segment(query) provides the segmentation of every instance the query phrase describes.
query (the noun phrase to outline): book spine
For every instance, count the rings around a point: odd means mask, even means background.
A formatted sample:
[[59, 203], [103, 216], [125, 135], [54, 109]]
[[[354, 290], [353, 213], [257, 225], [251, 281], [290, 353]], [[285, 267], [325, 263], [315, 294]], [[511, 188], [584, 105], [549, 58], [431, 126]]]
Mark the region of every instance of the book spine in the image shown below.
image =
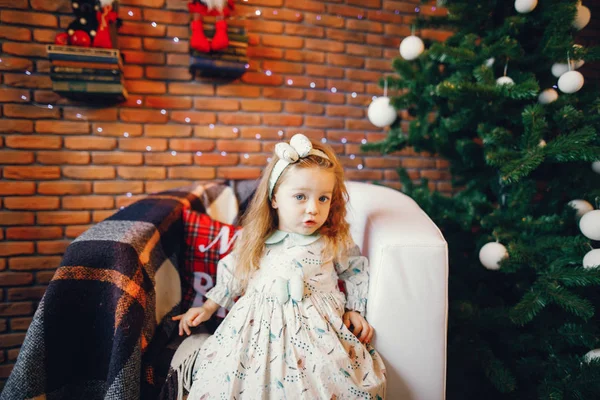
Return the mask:
[[54, 60], [52, 62], [52, 66], [62, 67], [77, 68], [99, 69], [108, 70], [120, 70], [120, 66], [118, 64], [98, 63], [86, 62], [74, 61]]
[[63, 61], [86, 62], [100, 63], [117, 64], [121, 67], [121, 62], [119, 58], [112, 58], [100, 56], [86, 55], [77, 54], [55, 53], [49, 53], [49, 58], [51, 61], [58, 60]]
[[121, 83], [123, 79], [119, 76], [101, 75], [80, 74], [64, 73], [54, 73], [50, 75], [50, 76], [53, 81], [89, 81], [108, 82]]
[[87, 55], [99, 57], [103, 57], [117, 59], [120, 57], [119, 50], [113, 49], [104, 49], [100, 48], [72, 46], [52, 45], [47, 45], [47, 53], [58, 54], [64, 54]]
[[219, 60], [205, 59], [196, 57], [192, 57], [190, 65], [193, 68], [197, 68], [201, 69], [208, 68], [225, 68], [239, 70], [245, 70], [245, 63], [234, 62], [230, 61]]
[[111, 93], [118, 94], [124, 92], [124, 88], [121, 84], [111, 83], [85, 82], [81, 81], [57, 81], [53, 83], [53, 91], [64, 92], [77, 92], [100, 93]]
[[51, 66], [51, 73], [60, 74], [87, 74], [105, 76], [120, 76], [120, 71], [117, 69], [100, 69], [80, 67], [71, 67], [55, 66]]

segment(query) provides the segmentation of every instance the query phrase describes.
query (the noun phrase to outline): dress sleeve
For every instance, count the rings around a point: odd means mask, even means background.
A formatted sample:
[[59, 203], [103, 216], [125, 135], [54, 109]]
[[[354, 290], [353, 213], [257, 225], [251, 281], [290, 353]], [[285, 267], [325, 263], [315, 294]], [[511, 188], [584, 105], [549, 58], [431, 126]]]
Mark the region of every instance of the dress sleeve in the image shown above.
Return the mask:
[[217, 269], [217, 281], [215, 286], [204, 295], [229, 311], [233, 307], [235, 298], [241, 294], [243, 290], [242, 282], [238, 278], [234, 276], [235, 266], [236, 265], [233, 253], [230, 253], [218, 262]]
[[367, 301], [369, 280], [369, 266], [367, 258], [361, 255], [359, 247], [353, 242], [351, 242], [346, 253], [338, 257], [334, 263], [336, 271], [340, 279], [344, 282], [347, 294], [346, 309], [356, 311], [364, 316], [365, 314]]

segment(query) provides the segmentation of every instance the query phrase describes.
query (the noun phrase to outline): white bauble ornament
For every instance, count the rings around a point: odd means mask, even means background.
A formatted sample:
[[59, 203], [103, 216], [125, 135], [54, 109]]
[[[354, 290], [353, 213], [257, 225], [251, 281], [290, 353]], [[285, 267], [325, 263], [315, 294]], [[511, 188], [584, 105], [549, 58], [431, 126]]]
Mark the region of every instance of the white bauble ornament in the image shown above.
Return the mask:
[[568, 94], [577, 92], [583, 87], [584, 81], [584, 77], [580, 72], [576, 71], [570, 71], [565, 73], [559, 78], [558, 85], [559, 89], [563, 92]]
[[537, 5], [537, 0], [516, 0], [514, 4], [514, 6], [517, 12], [524, 14], [524, 13], [528, 13], [534, 10]]
[[542, 138], [538, 144], [539, 147], [543, 148], [547, 146], [547, 144], [545, 140], [543, 139]]
[[572, 25], [575, 29], [580, 30], [584, 28], [589, 22], [591, 18], [591, 13], [588, 7], [584, 6], [580, 3], [577, 6], [577, 10], [575, 18], [572, 23]]
[[506, 76], [502, 76], [496, 80], [497, 85], [513, 85], [514, 83], [514, 82], [510, 77]]
[[539, 94], [538, 98], [538, 102], [542, 104], [549, 104], [557, 100], [558, 98], [558, 94], [556, 90], [552, 88], [548, 88], [550, 89], [546, 89]]
[[584, 359], [585, 362], [588, 363], [593, 360], [600, 358], [600, 349], [594, 349], [585, 354]]
[[598, 174], [600, 174], [600, 161], [594, 161], [592, 164], [592, 170]]
[[584, 268], [595, 268], [599, 266], [600, 264], [600, 249], [594, 249], [590, 251], [584, 256], [582, 264], [583, 264]]
[[552, 75], [558, 78], [559, 77], [565, 73], [569, 71], [569, 69], [568, 64], [564, 63], [554, 63], [551, 68]]
[[480, 249], [479, 256], [480, 261], [487, 269], [492, 270], [498, 270], [500, 267], [499, 262], [504, 259], [508, 257], [508, 253], [506, 247], [499, 243], [495, 242], [491, 242], [486, 244]]
[[488, 59], [485, 62], [486, 67], [490, 68], [494, 65], [495, 59], [496, 58], [492, 57]]
[[399, 51], [402, 57], [407, 60], [412, 60], [416, 59], [419, 55], [423, 53], [424, 49], [424, 45], [423, 41], [418, 37], [413, 35], [407, 37], [403, 39], [399, 47]]
[[383, 96], [379, 97], [372, 101], [368, 108], [368, 118], [370, 122], [374, 125], [378, 127], [385, 127], [390, 125], [396, 120], [397, 116], [397, 112], [394, 107], [390, 105], [390, 101], [389, 97]]
[[600, 241], [600, 210], [593, 210], [588, 212], [583, 215], [579, 222], [579, 227], [584, 236], [592, 240]]
[[588, 212], [594, 210], [594, 207], [590, 203], [585, 200], [580, 199], [576, 199], [569, 202], [568, 205], [575, 209], [577, 217], [580, 218]]

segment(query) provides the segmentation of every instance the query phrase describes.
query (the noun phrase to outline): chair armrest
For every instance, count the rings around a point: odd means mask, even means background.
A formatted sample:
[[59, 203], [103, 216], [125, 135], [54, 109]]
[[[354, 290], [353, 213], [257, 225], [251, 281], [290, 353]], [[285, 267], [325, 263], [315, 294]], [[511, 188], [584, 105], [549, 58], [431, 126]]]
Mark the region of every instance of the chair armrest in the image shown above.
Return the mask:
[[366, 317], [375, 329], [374, 345], [385, 361], [388, 379], [387, 397], [397, 399], [445, 399], [448, 263], [447, 244], [438, 228], [413, 200], [401, 193], [392, 189], [363, 183], [347, 182], [351, 200], [348, 211], [353, 237], [369, 260], [371, 273]]

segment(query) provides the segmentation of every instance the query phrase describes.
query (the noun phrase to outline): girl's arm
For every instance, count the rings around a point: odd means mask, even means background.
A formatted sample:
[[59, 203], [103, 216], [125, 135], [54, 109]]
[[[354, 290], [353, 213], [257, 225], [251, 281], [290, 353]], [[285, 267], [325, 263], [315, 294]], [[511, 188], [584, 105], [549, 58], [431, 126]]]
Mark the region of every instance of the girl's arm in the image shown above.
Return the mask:
[[369, 266], [367, 258], [361, 255], [359, 247], [353, 241], [348, 247], [346, 254], [343, 254], [334, 261], [334, 265], [340, 279], [344, 281], [346, 289], [347, 295], [346, 309], [355, 311], [364, 316], [366, 311], [369, 281]]

